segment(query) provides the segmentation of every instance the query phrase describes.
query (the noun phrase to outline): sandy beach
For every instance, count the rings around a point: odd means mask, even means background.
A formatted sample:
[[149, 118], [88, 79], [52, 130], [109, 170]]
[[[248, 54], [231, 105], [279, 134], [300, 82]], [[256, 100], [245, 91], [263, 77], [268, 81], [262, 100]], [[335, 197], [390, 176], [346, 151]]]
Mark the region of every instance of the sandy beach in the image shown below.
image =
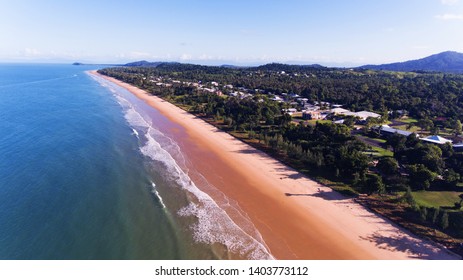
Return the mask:
[[183, 151], [201, 174], [230, 199], [238, 203], [241, 210], [246, 213], [263, 238], [271, 253], [277, 259], [458, 259], [458, 256], [431, 242], [422, 240], [385, 219], [369, 211], [357, 203], [308, 178], [267, 155], [223, 132], [202, 120], [167, 102], [142, 90], [112, 78], [104, 76], [92, 71], [91, 74], [100, 76], [126, 89], [157, 110], [171, 121], [179, 125], [188, 136], [181, 140]]

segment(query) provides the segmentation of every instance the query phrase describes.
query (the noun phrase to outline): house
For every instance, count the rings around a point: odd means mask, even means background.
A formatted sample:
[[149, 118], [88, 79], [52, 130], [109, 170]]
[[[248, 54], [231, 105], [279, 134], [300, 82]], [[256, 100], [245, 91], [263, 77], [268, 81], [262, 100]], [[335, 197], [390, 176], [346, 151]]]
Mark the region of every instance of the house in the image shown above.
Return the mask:
[[331, 113], [335, 115], [346, 115], [348, 113], [352, 113], [352, 112], [346, 109], [340, 108], [333, 108], [335, 109], [331, 109], [330, 112]]
[[306, 110], [308, 111], [304, 111], [302, 115], [303, 119], [308, 120], [316, 120], [323, 119], [323, 117], [320, 111], [316, 110], [312, 111]]
[[[403, 136], [407, 137], [412, 134], [413, 134], [413, 132], [397, 129], [391, 127], [387, 125], [383, 125], [379, 127], [379, 133], [384, 136], [387, 136], [395, 134], [403, 135]], [[419, 137], [418, 133], [417, 136], [418, 137]]]
[[210, 93], [214, 93], [217, 91], [215, 89], [211, 88], [201, 88], [202, 91], [205, 91]]
[[430, 143], [441, 145], [445, 144], [446, 143], [452, 143], [453, 141], [442, 137], [437, 135], [433, 135], [425, 138], [420, 138], [420, 140]]
[[305, 104], [304, 106], [304, 110], [307, 111], [315, 111], [321, 109], [319, 108], [321, 107], [310, 104]]
[[358, 117], [362, 120], [365, 120], [369, 118], [380, 118], [381, 116], [381, 115], [376, 113], [365, 111], [361, 111], [353, 114], [351, 115]]
[[308, 102], [308, 98], [297, 98], [296, 100], [302, 104], [306, 104]]
[[330, 103], [328, 102], [320, 101], [322, 102], [315, 101], [314, 104], [317, 105], [323, 106], [328, 108], [330, 107]]
[[288, 108], [290, 109], [284, 109], [282, 110], [283, 112], [288, 114], [291, 115], [292, 115], [297, 112], [297, 109], [293, 108]]
[[277, 96], [275, 96], [275, 97], [271, 99], [271, 100], [279, 102], [283, 102], [283, 99], [281, 97]]

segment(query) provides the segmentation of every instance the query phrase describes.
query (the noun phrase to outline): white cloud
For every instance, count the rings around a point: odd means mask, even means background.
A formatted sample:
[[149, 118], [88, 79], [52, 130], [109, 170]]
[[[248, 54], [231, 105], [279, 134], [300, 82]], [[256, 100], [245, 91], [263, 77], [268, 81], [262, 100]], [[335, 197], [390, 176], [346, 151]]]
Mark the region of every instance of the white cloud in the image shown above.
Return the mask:
[[463, 20], [463, 14], [445, 14], [441, 15], [438, 15], [434, 17], [440, 20], [447, 20], [445, 21], [452, 20]]
[[458, 4], [460, 0], [441, 0], [441, 3], [445, 5], [454, 5]]
[[27, 57], [34, 57], [42, 55], [42, 54], [39, 50], [32, 48], [25, 48], [22, 54]]
[[181, 60], [191, 60], [192, 58], [193, 57], [189, 54], [183, 54], [178, 58]]
[[212, 60], [217, 59], [216, 57], [209, 55], [203, 54], [199, 56], [198, 59], [201, 60]]

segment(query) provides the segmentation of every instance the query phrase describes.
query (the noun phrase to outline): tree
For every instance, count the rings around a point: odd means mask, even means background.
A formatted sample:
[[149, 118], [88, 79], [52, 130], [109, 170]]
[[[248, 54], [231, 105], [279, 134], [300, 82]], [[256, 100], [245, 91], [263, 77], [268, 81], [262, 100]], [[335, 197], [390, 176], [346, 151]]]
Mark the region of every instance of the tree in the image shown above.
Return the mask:
[[407, 138], [404, 136], [396, 133], [392, 135], [391, 135], [387, 138], [386, 145], [392, 147], [392, 148], [394, 152], [395, 153], [405, 148], [405, 143]]
[[449, 219], [447, 211], [443, 210], [445, 211], [442, 211], [442, 215], [440, 217], [439, 224], [440, 228], [444, 230], [448, 228], [449, 224]]
[[454, 127], [454, 132], [455, 136], [461, 135], [462, 133], [462, 124], [460, 120], [458, 118], [455, 122]]
[[423, 164], [432, 171], [441, 174], [444, 164], [442, 157], [442, 151], [440, 147], [436, 145], [424, 145], [421, 152], [420, 159], [421, 163]]
[[397, 173], [399, 165], [398, 164], [397, 160], [391, 157], [381, 157], [383, 158], [379, 159], [377, 166], [376, 166], [381, 173], [387, 175], [393, 175]]
[[456, 173], [451, 167], [444, 172], [444, 179], [446, 183], [453, 187], [455, 187], [460, 179], [460, 174]]
[[366, 180], [363, 184], [363, 185], [362, 191], [369, 195], [375, 193], [383, 194], [385, 191], [385, 186], [380, 175], [374, 174], [368, 174], [366, 178]]
[[420, 214], [420, 218], [421, 222], [425, 222], [427, 220], [428, 212], [426, 207], [422, 206], [418, 209], [421, 209], [419, 210]]
[[412, 148], [416, 146], [416, 145], [420, 143], [419, 137], [414, 133], [413, 133], [406, 137], [406, 139], [405, 143], [406, 147]]
[[454, 153], [454, 151], [453, 147], [451, 143], [448, 142], [446, 143], [440, 147], [442, 152], [442, 156], [446, 158], [447, 158], [451, 157]]
[[414, 165], [410, 165], [408, 168], [410, 180], [410, 184], [416, 188], [414, 189], [418, 189], [425, 190], [429, 189], [431, 182], [436, 178], [437, 174], [434, 173], [427, 168], [422, 164], [418, 164]]
[[410, 187], [407, 187], [407, 189], [403, 197], [403, 199], [410, 207], [415, 208], [417, 205], [416, 200], [414, 198], [411, 190]]
[[440, 128], [437, 126], [432, 126], [430, 129], [430, 133], [433, 135], [438, 135], [440, 132]]
[[434, 127], [434, 123], [430, 119], [426, 118], [423, 118], [417, 122], [417, 124], [421, 129], [422, 130], [429, 130], [433, 128]]
[[429, 216], [430, 217], [429, 220], [433, 225], [435, 225], [437, 221], [440, 210], [439, 206], [438, 208], [430, 208], [430, 211], [428, 212], [431, 212]]

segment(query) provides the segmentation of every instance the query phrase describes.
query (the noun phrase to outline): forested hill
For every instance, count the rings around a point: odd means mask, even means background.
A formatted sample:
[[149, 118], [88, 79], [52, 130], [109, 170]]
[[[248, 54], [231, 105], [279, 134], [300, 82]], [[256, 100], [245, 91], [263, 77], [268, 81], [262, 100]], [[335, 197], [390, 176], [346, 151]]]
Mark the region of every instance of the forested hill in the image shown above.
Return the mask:
[[149, 62], [145, 60], [140, 61], [132, 62], [131, 62], [124, 65], [124, 66], [131, 67], [157, 67], [162, 64], [179, 64], [181, 63], [173, 62]]
[[271, 71], [275, 71], [279, 72], [283, 71], [286, 72], [290, 72], [305, 71], [313, 69], [329, 69], [326, 67], [318, 64], [306, 65], [292, 65], [276, 63], [269, 63], [271, 64], [266, 64], [261, 66], [249, 68], [252, 70]]
[[447, 51], [424, 58], [420, 59], [403, 62], [387, 64], [377, 65], [368, 65], [362, 66], [359, 68], [377, 70], [400, 71], [408, 72], [415, 71], [427, 71], [438, 72], [459, 73], [463, 73], [463, 54], [461, 53], [451, 51]]

